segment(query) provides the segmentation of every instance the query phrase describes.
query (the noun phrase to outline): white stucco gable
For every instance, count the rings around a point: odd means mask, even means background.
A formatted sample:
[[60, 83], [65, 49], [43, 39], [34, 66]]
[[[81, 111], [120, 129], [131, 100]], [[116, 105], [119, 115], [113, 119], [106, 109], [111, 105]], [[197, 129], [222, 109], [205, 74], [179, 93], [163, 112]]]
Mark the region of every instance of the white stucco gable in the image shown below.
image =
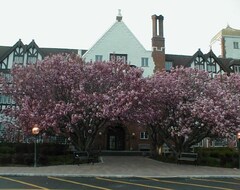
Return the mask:
[[[96, 57], [101, 57], [101, 61], [110, 61], [110, 54], [117, 54], [126, 55], [127, 59], [127, 63], [140, 67], [144, 69], [144, 76], [148, 76], [153, 74], [154, 65], [153, 60], [151, 55], [152, 51], [147, 51], [134, 35], [129, 29], [123, 21], [121, 15], [118, 15], [116, 21], [106, 32], [82, 57], [88, 62], [91, 61], [96, 61]], [[144, 58], [144, 63], [141, 62]]]

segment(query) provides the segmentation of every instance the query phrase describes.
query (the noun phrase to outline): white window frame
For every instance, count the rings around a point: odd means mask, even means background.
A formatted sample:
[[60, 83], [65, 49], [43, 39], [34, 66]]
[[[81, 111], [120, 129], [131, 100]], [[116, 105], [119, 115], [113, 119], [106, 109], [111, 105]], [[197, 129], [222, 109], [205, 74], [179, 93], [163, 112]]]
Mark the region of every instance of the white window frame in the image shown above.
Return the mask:
[[149, 133], [146, 131], [142, 132], [140, 132], [140, 139], [143, 140], [148, 140], [149, 138]]

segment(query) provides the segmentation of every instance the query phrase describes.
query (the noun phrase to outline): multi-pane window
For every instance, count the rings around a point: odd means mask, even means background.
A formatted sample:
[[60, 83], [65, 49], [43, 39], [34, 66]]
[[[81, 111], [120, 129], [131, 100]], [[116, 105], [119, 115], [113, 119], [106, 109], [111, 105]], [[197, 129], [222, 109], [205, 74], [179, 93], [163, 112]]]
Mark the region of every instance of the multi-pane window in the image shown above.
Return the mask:
[[21, 55], [17, 56], [14, 56], [14, 58], [13, 62], [17, 64], [23, 64], [24, 59], [25, 58]]
[[119, 54], [111, 53], [110, 55], [110, 59], [109, 60], [113, 62], [118, 62], [127, 63], [127, 54]]
[[195, 63], [195, 64], [194, 68], [197, 69], [201, 70], [205, 70], [204, 65], [204, 64], [199, 63]]
[[194, 63], [194, 68], [197, 69], [201, 70], [205, 70], [205, 64], [204, 66], [205, 62], [203, 58], [204, 57], [199, 56], [195, 58]]
[[102, 55], [95, 55], [95, 61], [97, 62], [101, 62], [103, 57]]
[[27, 63], [29, 64], [33, 64], [37, 62], [37, 57], [33, 56], [28, 56]]
[[141, 60], [141, 67], [148, 67], [148, 58], [144, 57], [142, 57]]
[[165, 69], [166, 71], [170, 71], [172, 67], [172, 62], [170, 62], [166, 61], [165, 64]]
[[140, 139], [148, 139], [149, 137], [149, 135], [147, 131], [145, 132], [140, 132]]
[[214, 64], [215, 65], [211, 64], [208, 64], [207, 66], [207, 70], [208, 72], [212, 72], [215, 73], [216, 71], [216, 65]]
[[239, 49], [239, 43], [237, 42], [233, 42], [233, 48], [235, 49]]
[[234, 72], [236, 73], [240, 73], [240, 66], [234, 65]]

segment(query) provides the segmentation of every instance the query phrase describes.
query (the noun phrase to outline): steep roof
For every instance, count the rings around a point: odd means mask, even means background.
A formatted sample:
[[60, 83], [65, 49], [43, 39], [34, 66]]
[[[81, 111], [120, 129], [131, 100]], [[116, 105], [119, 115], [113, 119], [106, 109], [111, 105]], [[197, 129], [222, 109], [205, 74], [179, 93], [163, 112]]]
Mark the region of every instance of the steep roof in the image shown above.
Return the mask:
[[12, 47], [8, 48], [5, 46], [0, 46], [1, 48], [0, 50], [4, 50], [1, 52], [0, 53], [1, 56], [0, 57], [0, 62], [1, 62], [7, 57], [8, 57], [11, 52], [17, 47], [24, 47], [24, 45], [21, 40], [20, 38], [19, 41], [15, 43]]
[[240, 37], [240, 30], [236, 29], [233, 28], [228, 25], [228, 26], [220, 31], [212, 38], [211, 43], [212, 43], [218, 39], [223, 36], [235, 36]]
[[[26, 45], [23, 44], [21, 40], [20, 40], [12, 46], [0, 46], [0, 61], [4, 60], [16, 47], [20, 46], [24, 48], [24, 51], [27, 51], [28, 49], [33, 47], [37, 49], [40, 54], [44, 57], [52, 54], [63, 53], [70, 53], [68, 54], [74, 53], [78, 54], [79, 49], [75, 49], [57, 48], [39, 48], [37, 44], [36, 44], [34, 40], [31, 41], [30, 44]], [[83, 49], [82, 51], [84, 51]]]
[[113, 44], [116, 49], [122, 49], [124, 52], [124, 46], [121, 44], [126, 43], [126, 45], [133, 44], [133, 43], [144, 50], [145, 50], [144, 46], [143, 46], [131, 31], [127, 26], [122, 20], [122, 17], [120, 13], [116, 18], [116, 20], [112, 26], [104, 33], [100, 39], [96, 41], [96, 43], [82, 56], [85, 57], [89, 54], [97, 49], [102, 46], [102, 44], [110, 46], [109, 45]]
[[165, 55], [165, 60], [171, 62], [172, 62], [174, 67], [179, 66], [183, 66], [185, 67], [189, 62], [192, 58], [192, 56], [184, 55], [168, 54]]
[[192, 56], [183, 55], [167, 54], [165, 56], [165, 60], [173, 63], [173, 67], [182, 66], [186, 67], [190, 67], [192, 62], [194, 61], [196, 57], [200, 56], [206, 62], [209, 57], [213, 58], [217, 63], [224, 71], [228, 73], [233, 72], [230, 67], [230, 66], [235, 65], [240, 65], [240, 60], [232, 59], [226, 59], [217, 57], [211, 50], [206, 54], [203, 54], [201, 50], [200, 49]]
[[61, 53], [70, 53], [68, 54], [74, 53], [78, 54], [78, 49], [74, 49], [58, 48], [40, 48], [44, 55], [44, 57], [49, 55]]
[[0, 60], [6, 52], [10, 50], [8, 49], [11, 49], [11, 46], [0, 46]]

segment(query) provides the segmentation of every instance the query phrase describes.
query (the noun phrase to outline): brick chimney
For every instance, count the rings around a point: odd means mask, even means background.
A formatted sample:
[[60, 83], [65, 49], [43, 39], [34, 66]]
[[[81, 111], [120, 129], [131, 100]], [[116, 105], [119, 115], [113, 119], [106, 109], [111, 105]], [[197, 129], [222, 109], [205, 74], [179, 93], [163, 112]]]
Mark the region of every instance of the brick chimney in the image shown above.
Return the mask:
[[152, 53], [153, 60], [155, 65], [154, 72], [159, 71], [163, 71], [161, 70], [165, 69], [165, 41], [163, 33], [163, 22], [164, 18], [162, 15], [156, 16], [158, 15], [152, 15]]

